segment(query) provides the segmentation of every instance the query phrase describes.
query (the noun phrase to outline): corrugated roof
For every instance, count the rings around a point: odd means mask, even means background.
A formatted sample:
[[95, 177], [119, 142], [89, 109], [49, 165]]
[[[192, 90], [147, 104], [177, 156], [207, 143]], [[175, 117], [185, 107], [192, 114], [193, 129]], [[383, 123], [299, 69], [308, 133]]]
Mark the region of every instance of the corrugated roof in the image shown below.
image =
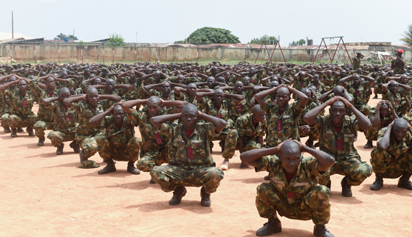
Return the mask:
[[[8, 33], [0, 32], [0, 41], [11, 39], [12, 39], [12, 33]], [[19, 38], [28, 39], [32, 39], [32, 37], [27, 36], [20, 33], [14, 33], [14, 40]]]

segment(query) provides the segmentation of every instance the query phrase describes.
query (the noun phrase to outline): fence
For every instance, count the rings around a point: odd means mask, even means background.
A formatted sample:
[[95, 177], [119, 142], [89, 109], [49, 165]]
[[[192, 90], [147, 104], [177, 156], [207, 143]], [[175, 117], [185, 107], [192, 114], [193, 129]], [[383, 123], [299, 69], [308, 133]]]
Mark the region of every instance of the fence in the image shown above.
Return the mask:
[[[151, 62], [160, 61], [172, 61], [176, 62], [204, 60], [240, 60], [253, 61], [256, 59], [263, 61], [268, 61], [274, 49], [262, 50], [259, 55], [259, 49], [253, 48], [230, 48], [220, 47], [210, 48], [173, 46], [165, 47], [159, 47], [153, 46], [128, 44], [124, 46], [118, 47], [109, 46], [105, 44], [62, 43], [54, 44], [0, 44], [0, 57], [21, 61], [44, 62], [65, 62], [69, 61], [86, 62], [99, 62], [110, 63], [122, 61], [132, 62], [141, 61], [147, 61]], [[312, 62], [316, 53], [316, 49], [283, 49], [283, 53], [285, 57], [286, 61], [299, 61]], [[335, 59], [340, 63], [345, 62], [350, 62], [344, 50], [338, 49]], [[321, 50], [317, 58], [316, 62], [330, 62], [327, 56], [326, 50]], [[275, 50], [271, 61], [283, 62], [283, 58], [280, 50]], [[367, 57], [372, 51], [362, 50], [348, 49], [350, 55], [353, 56], [359, 51]], [[406, 50], [404, 56], [408, 61], [412, 61], [412, 50]], [[329, 51], [334, 54], [334, 49]]]

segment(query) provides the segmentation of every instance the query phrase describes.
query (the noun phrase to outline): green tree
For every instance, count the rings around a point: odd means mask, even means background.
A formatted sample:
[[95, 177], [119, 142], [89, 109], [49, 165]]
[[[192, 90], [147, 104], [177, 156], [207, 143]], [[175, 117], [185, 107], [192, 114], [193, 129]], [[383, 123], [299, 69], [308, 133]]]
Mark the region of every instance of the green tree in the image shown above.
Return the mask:
[[[239, 38], [230, 33], [232, 32], [230, 31], [225, 29], [209, 27], [205, 27], [198, 29], [192, 33], [191, 33], [187, 39], [183, 40], [193, 44], [202, 44], [223, 43], [240, 43]], [[176, 42], [180, 42], [182, 41], [178, 41]]]
[[402, 36], [403, 36], [403, 38], [399, 39], [408, 45], [408, 46], [412, 46], [412, 24], [410, 24], [407, 29]]
[[276, 44], [277, 42], [277, 40], [275, 36], [269, 36], [265, 34], [265, 35], [259, 38], [254, 38], [249, 42], [247, 43], [252, 44], [262, 44], [264, 40], [265, 42], [265, 43], [269, 45]]
[[66, 35], [62, 33], [61, 33], [55, 37], [54, 40], [64, 40], [66, 38], [69, 40], [78, 40], [78, 38], [72, 35]]
[[110, 46], [124, 46], [124, 38], [119, 34], [115, 33], [111, 35], [109, 34], [110, 39], [108, 41], [110, 42], [107, 44], [110, 48]]
[[306, 44], [306, 40], [302, 39], [301, 39], [297, 41], [293, 41], [290, 43], [289, 44], [290, 48], [292, 46], [301, 46]]

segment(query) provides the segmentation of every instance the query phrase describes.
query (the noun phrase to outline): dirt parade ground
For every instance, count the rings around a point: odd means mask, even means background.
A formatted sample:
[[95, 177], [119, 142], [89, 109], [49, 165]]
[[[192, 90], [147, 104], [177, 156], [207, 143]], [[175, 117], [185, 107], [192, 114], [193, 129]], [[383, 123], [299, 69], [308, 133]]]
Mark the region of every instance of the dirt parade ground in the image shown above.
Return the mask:
[[[149, 184], [150, 176], [148, 172], [135, 175], [126, 172], [127, 162], [117, 162], [117, 172], [104, 175], [97, 175], [98, 169], [79, 169], [79, 155], [74, 153], [66, 142], [63, 155], [56, 156], [56, 150], [47, 138], [44, 147], [37, 147], [37, 137], [28, 137], [26, 133], [18, 133], [19, 137], [13, 139], [1, 130], [1, 161], [0, 236], [255, 236], [256, 231], [268, 220], [259, 217], [255, 205], [256, 187], [264, 181], [265, 172], [257, 173], [252, 169], [243, 170], [239, 169], [240, 162], [238, 150], [233, 158], [217, 192], [211, 195], [212, 205], [208, 208], [200, 206], [200, 188], [189, 187], [186, 195], [179, 206], [167, 205], [173, 193], [164, 193], [157, 184]], [[395, 187], [399, 179], [384, 179], [384, 188], [379, 191], [371, 191], [369, 187], [374, 182], [374, 174], [361, 185], [353, 188], [353, 198], [342, 197], [340, 181], [344, 176], [332, 175], [331, 219], [327, 227], [335, 236], [411, 236], [412, 225], [411, 218], [411, 210], [412, 192]], [[272, 236], [313, 236], [313, 223], [309, 221], [297, 221], [280, 217], [283, 228], [283, 232]], [[363, 132], [359, 134], [356, 146], [363, 160], [369, 162], [371, 149], [363, 149], [366, 142]], [[218, 166], [223, 160], [217, 140], [214, 146], [213, 157]], [[97, 153], [92, 159], [104, 166]], [[373, 107], [380, 100], [372, 99], [369, 104]], [[135, 134], [140, 135], [137, 127]]]

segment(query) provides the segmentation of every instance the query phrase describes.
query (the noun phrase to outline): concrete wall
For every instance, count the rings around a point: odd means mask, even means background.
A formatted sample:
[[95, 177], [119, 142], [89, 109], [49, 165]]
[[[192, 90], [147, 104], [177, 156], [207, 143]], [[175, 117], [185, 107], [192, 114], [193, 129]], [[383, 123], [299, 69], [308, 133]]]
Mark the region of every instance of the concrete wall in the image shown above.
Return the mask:
[[[65, 60], [80, 59], [87, 60], [96, 60], [108, 62], [117, 61], [157, 61], [186, 61], [199, 59], [202, 60], [255, 60], [259, 52], [259, 49], [224, 48], [201, 48], [191, 47], [187, 48], [181, 47], [149, 47], [145, 46], [137, 47], [133, 45], [127, 45], [123, 47], [108, 47], [101, 44], [88, 44], [84, 46], [77, 44], [45, 44], [41, 45], [3, 44], [0, 47], [0, 57], [11, 57], [16, 60], [29, 60], [52, 61]], [[287, 62], [292, 60], [301, 61], [311, 61], [318, 50], [283, 49], [283, 54]], [[278, 48], [272, 57], [272, 61], [280, 62], [284, 60], [281, 52]], [[326, 50], [320, 50], [317, 59], [330, 60]], [[268, 52], [264, 48], [259, 55], [258, 60], [269, 60]], [[338, 55], [346, 55], [345, 50], [341, 49], [336, 53], [335, 60], [344, 61], [343, 57]], [[362, 52], [365, 56], [369, 55], [372, 51], [365, 50], [349, 50], [351, 57], [358, 51]], [[407, 61], [412, 61], [412, 51], [408, 50], [403, 54]], [[335, 51], [331, 50], [329, 55], [332, 57]], [[271, 48], [269, 55], [274, 51]]]

